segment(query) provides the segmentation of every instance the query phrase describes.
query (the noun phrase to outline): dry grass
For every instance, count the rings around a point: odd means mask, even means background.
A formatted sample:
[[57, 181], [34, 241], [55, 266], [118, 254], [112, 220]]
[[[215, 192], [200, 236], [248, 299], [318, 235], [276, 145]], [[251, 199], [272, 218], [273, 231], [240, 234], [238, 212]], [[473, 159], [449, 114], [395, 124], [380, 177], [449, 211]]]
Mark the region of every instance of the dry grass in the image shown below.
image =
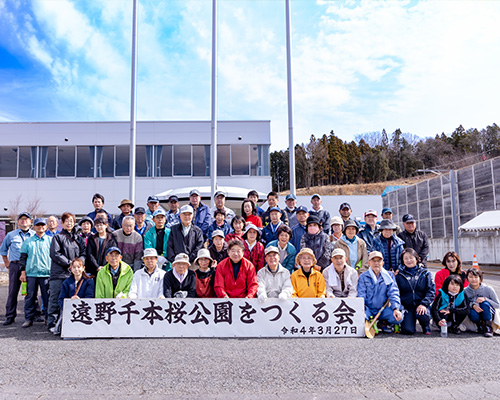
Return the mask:
[[[296, 190], [296, 194], [306, 196], [316, 193], [323, 195], [348, 196], [349, 195], [381, 195], [387, 186], [408, 185], [414, 184], [429, 178], [429, 177], [422, 176], [418, 177], [382, 182], [365, 184], [330, 185], [326, 186], [319, 186], [307, 188], [300, 188]], [[284, 191], [279, 194], [285, 195], [289, 193], [289, 191]]]

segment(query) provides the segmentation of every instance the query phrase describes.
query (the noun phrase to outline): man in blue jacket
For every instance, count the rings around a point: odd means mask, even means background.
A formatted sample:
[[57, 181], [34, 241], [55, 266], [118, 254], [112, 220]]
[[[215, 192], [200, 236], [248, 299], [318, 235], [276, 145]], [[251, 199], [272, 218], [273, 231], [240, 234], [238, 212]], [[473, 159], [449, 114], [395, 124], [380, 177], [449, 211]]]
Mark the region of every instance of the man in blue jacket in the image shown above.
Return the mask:
[[360, 275], [358, 283], [358, 297], [363, 297], [365, 304], [365, 316], [367, 320], [376, 315], [388, 299], [390, 303], [383, 311], [378, 320], [391, 325], [398, 325], [403, 319], [403, 315], [401, 311], [400, 293], [393, 274], [383, 268], [384, 261], [382, 253], [374, 251], [369, 254], [369, 269]]
[[190, 201], [189, 205], [193, 208], [193, 223], [201, 229], [203, 234], [204, 240], [208, 239], [207, 238], [208, 229], [210, 225], [211, 218], [210, 214], [210, 210], [208, 206], [201, 203], [201, 195], [198, 189], [194, 189], [190, 191]]

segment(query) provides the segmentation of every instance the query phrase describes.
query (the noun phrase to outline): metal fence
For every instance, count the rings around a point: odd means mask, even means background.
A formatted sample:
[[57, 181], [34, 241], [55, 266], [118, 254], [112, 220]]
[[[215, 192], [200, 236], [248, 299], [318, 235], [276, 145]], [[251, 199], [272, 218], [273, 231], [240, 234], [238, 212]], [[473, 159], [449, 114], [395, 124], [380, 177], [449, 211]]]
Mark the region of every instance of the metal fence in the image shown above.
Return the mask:
[[[453, 238], [450, 174], [449, 172], [443, 172], [438, 177], [424, 181], [390, 192], [382, 198], [383, 206], [392, 208], [394, 221], [400, 224], [403, 215], [407, 213], [413, 214], [418, 221], [419, 229], [425, 232], [432, 238]], [[500, 209], [500, 156], [456, 171], [455, 176], [457, 213], [458, 225], [462, 225], [483, 212]]]

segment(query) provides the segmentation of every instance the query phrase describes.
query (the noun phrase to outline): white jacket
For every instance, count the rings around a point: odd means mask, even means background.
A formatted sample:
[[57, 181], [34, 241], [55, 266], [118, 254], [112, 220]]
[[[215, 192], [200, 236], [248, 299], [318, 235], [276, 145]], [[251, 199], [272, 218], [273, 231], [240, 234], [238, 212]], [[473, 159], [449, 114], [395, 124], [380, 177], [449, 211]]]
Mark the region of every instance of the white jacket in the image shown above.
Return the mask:
[[292, 283], [291, 283], [289, 271], [280, 264], [279, 263], [278, 270], [275, 274], [270, 272], [267, 265], [259, 270], [257, 274], [258, 287], [257, 296], [259, 299], [274, 298], [291, 298], [293, 291]]
[[[343, 292], [341, 289], [340, 277], [332, 264], [330, 264], [323, 272], [323, 276], [325, 280], [326, 286], [326, 291], [327, 297], [357, 297], [357, 286], [359, 277], [357, 271], [353, 268], [347, 264], [345, 264], [344, 277], [345, 286]], [[333, 275], [329, 276], [331, 272]]]
[[129, 293], [129, 298], [163, 298], [163, 280], [166, 272], [162, 269], [157, 267], [151, 276], [146, 271], [145, 267], [138, 270], [134, 273]]

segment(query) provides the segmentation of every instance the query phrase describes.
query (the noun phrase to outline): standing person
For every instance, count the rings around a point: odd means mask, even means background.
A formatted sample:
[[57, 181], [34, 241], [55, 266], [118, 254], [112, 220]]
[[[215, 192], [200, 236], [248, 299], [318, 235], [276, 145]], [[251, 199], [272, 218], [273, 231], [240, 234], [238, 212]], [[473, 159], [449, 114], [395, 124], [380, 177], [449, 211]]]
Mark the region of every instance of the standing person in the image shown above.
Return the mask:
[[348, 265], [345, 252], [340, 247], [333, 250], [331, 257], [331, 264], [323, 271], [323, 275], [326, 285], [326, 294], [328, 298], [343, 297], [341, 298], [350, 297], [357, 297], [358, 274], [356, 270]]
[[179, 201], [178, 196], [174, 195], [172, 195], [168, 198], [169, 206], [169, 210], [166, 214], [166, 220], [167, 218], [166, 226], [170, 229], [171, 227], [180, 223], [180, 212]]
[[[382, 210], [381, 215], [383, 220], [391, 220], [392, 222], [393, 214], [392, 209], [388, 207], [384, 207]], [[399, 235], [401, 232], [402, 231], [400, 226], [396, 225], [396, 235]]]
[[2, 325], [10, 325], [14, 322], [17, 315], [17, 300], [21, 284], [20, 278], [21, 274], [20, 253], [21, 248], [24, 241], [34, 235], [34, 231], [30, 229], [31, 223], [31, 217], [28, 212], [19, 213], [17, 222], [18, 228], [8, 233], [5, 237], [0, 247], [0, 253], [2, 256], [5, 266], [9, 271], [9, 291], [6, 306], [6, 319]]
[[285, 212], [279, 208], [279, 197], [277, 193], [273, 191], [268, 193], [267, 198], [268, 208], [261, 216], [262, 221], [264, 227], [270, 223], [271, 223], [271, 219], [270, 214], [271, 210], [277, 208], [280, 212], [280, 219], [282, 223], [288, 224], [287, 216]]
[[85, 243], [86, 246], [87, 244], [88, 238], [91, 233], [94, 226], [94, 222], [90, 217], [86, 216], [83, 216], [78, 224], [80, 228], [78, 231], [78, 235], [81, 236]]
[[31, 236], [23, 242], [20, 251], [20, 266], [21, 274], [20, 278], [21, 282], [27, 282], [27, 293], [24, 306], [25, 316], [25, 321], [21, 327], [25, 328], [32, 326], [36, 315], [36, 304], [39, 287], [41, 293], [44, 316], [45, 320], [47, 319], [47, 312], [50, 266], [50, 248], [51, 238], [46, 233], [47, 227], [45, 218], [37, 218], [34, 222], [35, 235]]
[[262, 232], [262, 240], [266, 245], [272, 241], [277, 240], [278, 236], [277, 235], [278, 230], [280, 226], [284, 225], [284, 222], [280, 218], [282, 211], [277, 207], [273, 207], [267, 210], [269, 217], [269, 222], [264, 228]]
[[228, 257], [228, 253], [227, 250], [228, 246], [225, 240], [225, 236], [223, 232], [219, 230], [215, 230], [217, 231], [212, 232], [212, 244], [208, 248], [211, 256], [218, 264], [224, 259]]
[[470, 313], [469, 316], [470, 320], [478, 326], [478, 332], [482, 334], [486, 337], [493, 337], [492, 321], [496, 311], [500, 306], [498, 297], [494, 289], [490, 286], [483, 283], [483, 272], [477, 268], [470, 268], [467, 272], [467, 278], [470, 283], [468, 287], [463, 290], [469, 302]]
[[302, 236], [306, 233], [307, 225], [307, 219], [309, 215], [307, 207], [303, 206], [299, 206], [296, 213], [297, 223], [296, 225], [291, 227], [292, 231], [292, 235], [291, 244], [293, 244], [297, 251], [300, 249], [300, 243]]
[[196, 275], [193, 271], [188, 269], [191, 263], [189, 256], [184, 253], [178, 253], [172, 263], [172, 269], [166, 273], [163, 282], [163, 293], [165, 298], [196, 298]]
[[148, 230], [144, 236], [144, 248], [154, 248], [159, 256], [161, 261], [160, 263], [161, 265], [165, 264], [165, 268], [166, 270], [170, 269], [170, 263], [166, 263], [166, 259], [168, 259], [168, 242], [171, 232], [171, 230], [165, 226], [166, 222], [165, 214], [163, 210], [157, 210], [153, 218], [153, 222], [156, 223], [154, 227]]
[[146, 210], [142, 207], [138, 207], [135, 209], [134, 216], [133, 214], [135, 221], [135, 231], [141, 235], [144, 238], [146, 232], [151, 228], [155, 226], [154, 222], [151, 220], [146, 219]]
[[47, 236], [52, 237], [56, 234], [58, 233], [58, 228], [59, 222], [57, 217], [53, 215], [52, 215], [47, 218], [47, 229], [45, 233]]
[[441, 289], [446, 278], [451, 275], [457, 275], [461, 277], [465, 289], [469, 284], [465, 272], [461, 270], [462, 265], [461, 260], [458, 254], [453, 251], [448, 251], [444, 256], [442, 262], [443, 268], [436, 273], [435, 278], [435, 288], [436, 296], [440, 289]]
[[[349, 203], [345, 202], [341, 204], [339, 208], [339, 213], [344, 223], [349, 220], [351, 219], [352, 210], [352, 209]], [[358, 222], [353, 219], [351, 220], [354, 220], [358, 226], [359, 228], [359, 226]]]
[[226, 242], [228, 242], [234, 239], [238, 240], [243, 241], [243, 235], [245, 227], [245, 221], [243, 217], [239, 216], [235, 216], [231, 221], [231, 224], [232, 232], [226, 234], [225, 238]]
[[282, 210], [286, 213], [288, 221], [288, 225], [293, 228], [298, 222], [296, 215], [296, 214], [298, 210], [297, 205], [297, 201], [296, 196], [292, 194], [288, 194], [285, 198], [285, 202], [286, 206], [284, 210]]
[[119, 208], [121, 212], [119, 216], [118, 216], [113, 220], [112, 227], [115, 231], [121, 228], [124, 217], [129, 216], [133, 216], [132, 209], [133, 211], [134, 205], [129, 199], [123, 199], [118, 207]]
[[260, 241], [260, 229], [252, 224], [248, 224], [245, 231], [243, 237], [245, 249], [244, 252], [244, 257], [251, 262], [254, 266], [257, 272], [264, 267], [265, 261], [265, 252], [263, 244]]
[[335, 242], [334, 248], [339, 248], [345, 251], [347, 262], [350, 266], [358, 271], [358, 275], [368, 270], [368, 259], [367, 246], [363, 239], [357, 236], [357, 234], [359, 229], [354, 220], [349, 220], [345, 223], [342, 237]]
[[297, 254], [296, 261], [299, 268], [291, 274], [291, 281], [293, 288], [292, 297], [307, 298], [324, 298], [326, 295], [326, 288], [325, 281], [322, 274], [315, 268], [316, 264], [316, 259], [313, 251], [308, 248], [304, 248]]
[[311, 201], [312, 207], [309, 212], [309, 215], [317, 216], [320, 222], [323, 232], [329, 235], [330, 231], [330, 215], [328, 211], [322, 207], [322, 200], [320, 194], [313, 194], [310, 201]]
[[369, 209], [364, 213], [365, 226], [358, 231], [358, 236], [365, 241], [367, 248], [368, 254], [373, 250], [373, 241], [375, 236], [378, 235], [377, 222], [377, 213], [374, 209]]
[[[92, 202], [94, 209], [95, 210], [86, 215], [94, 221], [97, 217], [97, 213], [103, 209], [105, 201], [104, 196], [98, 193], [95, 193], [92, 198]], [[111, 227], [112, 225], [112, 218], [110, 214], [106, 212], [106, 218], [108, 219], [108, 223]]]
[[209, 207], [201, 202], [201, 195], [198, 189], [194, 189], [189, 192], [190, 200], [189, 205], [193, 208], [193, 223], [202, 230], [203, 236], [206, 241], [208, 233], [208, 229], [211, 220]]
[[97, 276], [97, 272], [106, 264], [105, 256], [109, 248], [117, 246], [115, 238], [108, 228], [108, 221], [104, 218], [96, 218], [94, 224], [97, 232], [90, 235], [87, 242], [86, 251], [85, 263], [87, 271], [92, 278]]
[[425, 232], [416, 229], [416, 221], [413, 215], [409, 214], [403, 215], [403, 220], [404, 230], [398, 235], [405, 243], [405, 248], [411, 248], [415, 250], [419, 256], [423, 265], [427, 268], [427, 258], [429, 251], [429, 241], [427, 236]]
[[330, 257], [332, 249], [332, 246], [328, 236], [322, 230], [318, 216], [310, 216], [307, 220], [307, 231], [302, 237], [300, 245], [300, 250], [307, 248], [311, 249], [314, 253], [317, 263], [316, 268], [321, 271], [330, 264]]
[[214, 284], [215, 282], [215, 274], [217, 262], [216, 260], [212, 259], [209, 250], [201, 248], [198, 252], [197, 257], [194, 263], [196, 264], [198, 268], [195, 272], [196, 276], [196, 293], [197, 297], [202, 298], [215, 298]]
[[63, 281], [69, 277], [69, 268], [72, 260], [79, 258], [85, 263], [85, 255], [86, 251], [84, 239], [78, 235], [75, 226], [75, 217], [72, 213], [66, 212], [61, 215], [62, 225], [62, 231], [52, 238], [50, 250], [51, 263], [49, 287], [48, 315], [47, 318], [47, 328], [51, 329], [55, 327], [59, 314], [59, 305], [58, 301], [59, 295]]
[[331, 225], [331, 231], [330, 240], [333, 245], [342, 237], [344, 225], [344, 222], [342, 218], [338, 216], [336, 216], [331, 218], [330, 227]]
[[382, 312], [377, 322], [378, 326], [386, 333], [392, 332], [392, 325], [399, 325], [404, 317], [402, 310], [399, 290], [392, 273], [383, 268], [384, 264], [384, 259], [382, 253], [374, 251], [369, 254], [369, 269], [360, 275], [358, 283], [358, 297], [364, 298], [365, 306], [365, 318], [368, 320], [376, 315], [388, 299], [391, 303]]
[[142, 259], [144, 263], [145, 267], [138, 270], [134, 273], [129, 292], [129, 298], [163, 298], [163, 287], [165, 271], [157, 266], [158, 262], [158, 255], [155, 248], [149, 248], [144, 251]]
[[234, 211], [229, 208], [225, 206], [226, 196], [225, 192], [218, 190], [214, 195], [214, 201], [215, 205], [210, 209], [210, 223], [213, 223], [215, 219], [214, 212], [217, 210], [225, 210], [226, 220], [227, 223], [231, 223], [231, 222], [236, 215], [235, 215]]
[[207, 232], [207, 236], [210, 244], [212, 244], [212, 235], [213, 231], [217, 230], [221, 230], [225, 236], [233, 231], [231, 225], [226, 221], [226, 217], [225, 210], [220, 210], [218, 209], [214, 211], [215, 220], [209, 227]]
[[438, 325], [441, 328], [446, 325], [450, 327], [449, 331], [454, 334], [461, 334], [459, 327], [460, 325], [469, 313], [469, 302], [464, 292], [463, 280], [457, 275], [450, 275], [445, 280], [441, 289], [440, 288], [437, 295], [432, 305], [432, 315], [433, 319]]
[[131, 216], [126, 216], [122, 222], [122, 228], [115, 231], [113, 235], [116, 241], [116, 246], [122, 251], [122, 258], [124, 262], [133, 268], [134, 272], [142, 268], [143, 252], [143, 239], [140, 234], [135, 231], [135, 219]]
[[401, 254], [404, 248], [404, 242], [395, 234], [396, 226], [391, 220], [382, 220], [379, 226], [379, 230], [381, 234], [374, 238], [373, 246], [374, 250], [382, 253], [384, 258], [384, 268], [395, 273], [396, 273], [400, 266]]
[[166, 214], [165, 210], [160, 206], [159, 199], [157, 196], [153, 195], [150, 195], [147, 200], [146, 219], [152, 221], [154, 216], [154, 213], [158, 210], [163, 211], [165, 215]]
[[420, 259], [416, 251], [410, 248], [406, 248], [401, 255], [401, 265], [399, 272], [396, 276], [396, 280], [400, 293], [401, 303], [406, 311], [405, 317], [401, 325], [401, 333], [413, 335], [416, 331], [416, 321], [418, 320], [422, 328], [422, 331], [426, 336], [431, 334], [430, 322], [431, 318], [431, 306], [435, 296], [435, 290], [432, 275], [423, 265], [419, 263]]
[[261, 217], [264, 212], [264, 211], [258, 204], [259, 198], [259, 194], [256, 190], [252, 190], [248, 192], [247, 197], [249, 199], [255, 204], [258, 216]]
[[265, 249], [266, 266], [257, 273], [257, 281], [258, 283], [257, 296], [260, 301], [264, 301], [269, 298], [288, 299], [292, 297], [293, 289], [290, 277], [290, 272], [280, 264], [279, 259], [280, 258], [278, 249], [274, 246], [270, 246]]
[[256, 294], [258, 286], [255, 268], [252, 263], [243, 257], [244, 251], [244, 246], [242, 242], [238, 240], [233, 240], [228, 243], [228, 251], [229, 257], [220, 262], [217, 267], [216, 271], [214, 288], [217, 298], [254, 298]]
[[285, 268], [292, 274], [295, 270], [295, 260], [297, 252], [294, 246], [290, 242], [292, 235], [292, 230], [286, 225], [281, 225], [277, 233], [278, 239], [270, 242], [266, 246], [266, 248], [272, 246], [278, 248], [279, 258], [280, 264]]
[[64, 299], [68, 298], [72, 299], [89, 298], [94, 298], [95, 294], [95, 287], [94, 280], [89, 277], [85, 272], [85, 267], [83, 261], [79, 258], [72, 260], [70, 267], [70, 275], [62, 284], [58, 300], [59, 307], [62, 314], [64, 303]]
[[245, 219], [246, 224], [250, 224], [250, 223], [260, 228], [262, 228], [262, 221], [260, 217], [259, 217], [257, 213], [257, 209], [255, 204], [252, 200], [248, 199], [244, 199], [242, 203], [241, 208], [241, 214]]
[[192, 223], [193, 217], [193, 208], [189, 205], [184, 205], [180, 210], [180, 214], [181, 224], [174, 225], [171, 230], [167, 245], [167, 258], [171, 263], [175, 260], [177, 255], [181, 253], [188, 255], [190, 264], [192, 264], [196, 258], [198, 251], [204, 246], [204, 239], [202, 230], [197, 226]]
[[106, 265], [98, 271], [96, 282], [95, 298], [127, 298], [133, 278], [133, 272], [131, 267], [122, 261], [122, 257], [120, 249], [117, 247], [111, 247], [106, 254]]

